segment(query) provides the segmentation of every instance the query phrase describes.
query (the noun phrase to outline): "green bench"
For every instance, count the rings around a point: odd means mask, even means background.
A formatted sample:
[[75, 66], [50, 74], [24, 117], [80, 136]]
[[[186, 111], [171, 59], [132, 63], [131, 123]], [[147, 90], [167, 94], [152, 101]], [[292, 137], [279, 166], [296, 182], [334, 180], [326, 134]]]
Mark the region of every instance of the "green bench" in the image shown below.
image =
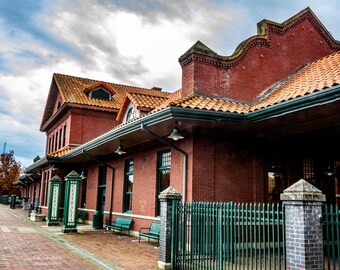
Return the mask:
[[77, 222], [80, 218], [84, 224], [85, 223], [86, 215], [87, 217], [87, 212], [85, 211], [80, 211], [77, 217]]
[[[156, 239], [158, 242], [158, 246], [159, 246], [160, 228], [160, 223], [158, 222], [151, 222], [151, 224], [149, 228], [140, 228], [139, 233], [139, 243], [140, 241], [141, 236], [149, 238], [148, 239], [149, 242], [150, 238], [152, 239]], [[143, 232], [144, 231], [146, 232]]]
[[106, 226], [106, 230], [112, 230], [114, 233], [114, 230], [119, 230], [122, 235], [122, 231], [128, 231], [128, 232], [130, 236], [130, 229], [132, 221], [132, 218], [128, 218], [122, 217], [117, 216], [115, 219], [113, 224], [112, 225], [108, 224]]

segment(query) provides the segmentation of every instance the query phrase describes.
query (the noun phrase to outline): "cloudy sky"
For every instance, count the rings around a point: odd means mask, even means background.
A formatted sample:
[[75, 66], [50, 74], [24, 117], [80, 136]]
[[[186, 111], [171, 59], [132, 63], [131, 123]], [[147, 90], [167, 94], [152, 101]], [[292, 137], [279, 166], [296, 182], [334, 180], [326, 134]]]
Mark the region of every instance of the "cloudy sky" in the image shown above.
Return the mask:
[[39, 131], [40, 123], [53, 73], [61, 73], [118, 83], [146, 87], [160, 86], [167, 91], [174, 91], [181, 87], [181, 70], [177, 59], [198, 40], [222, 55], [230, 55], [239, 43], [256, 33], [256, 24], [264, 18], [281, 23], [309, 5], [336, 40], [340, 40], [340, 0], [286, 0], [173, 0], [45, 0], [13, 0], [0, 2], [0, 136], [1, 154], [6, 141], [6, 151], [14, 150], [16, 160], [21, 162], [22, 166], [27, 167], [35, 156], [44, 156], [45, 135]]

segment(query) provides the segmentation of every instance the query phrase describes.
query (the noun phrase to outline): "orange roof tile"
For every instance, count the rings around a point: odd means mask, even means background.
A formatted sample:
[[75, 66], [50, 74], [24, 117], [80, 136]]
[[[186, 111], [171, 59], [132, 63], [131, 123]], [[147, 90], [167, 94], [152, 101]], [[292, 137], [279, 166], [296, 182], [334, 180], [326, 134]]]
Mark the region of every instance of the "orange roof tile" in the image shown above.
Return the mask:
[[[123, 101], [126, 94], [130, 92], [133, 93], [145, 94], [152, 95], [156, 97], [165, 97], [171, 93], [156, 90], [136, 87], [117, 84], [106, 82], [71, 76], [67, 75], [59, 74], [54, 74], [54, 78], [56, 82], [62, 98], [64, 103], [73, 103], [78, 104], [95, 106], [114, 109], [119, 109]], [[92, 89], [93, 85], [101, 85], [103, 84], [107, 85], [115, 94], [111, 100], [104, 100], [92, 98], [88, 97], [84, 92], [87, 89]]]
[[77, 147], [75, 146], [66, 146], [58, 150], [48, 154], [47, 156], [50, 157], [60, 157], [70, 152], [71, 151]]
[[148, 109], [153, 109], [165, 102], [167, 100], [167, 96], [157, 96], [144, 94], [134, 93], [128, 93], [127, 96], [136, 108], [139, 109], [145, 108]]
[[227, 100], [216, 98], [201, 96], [196, 94], [192, 94], [188, 96], [172, 102], [168, 105], [179, 107], [196, 109], [205, 110], [209, 110], [225, 112], [236, 113], [242, 114], [247, 113], [249, 109], [249, 105], [242, 103]]
[[289, 76], [267, 91], [255, 104], [251, 107], [251, 111], [257, 110], [263, 108], [289, 100], [310, 94], [317, 91], [321, 91], [324, 89], [340, 84], [340, 51], [337, 52], [319, 59], [305, 66], [290, 76]]

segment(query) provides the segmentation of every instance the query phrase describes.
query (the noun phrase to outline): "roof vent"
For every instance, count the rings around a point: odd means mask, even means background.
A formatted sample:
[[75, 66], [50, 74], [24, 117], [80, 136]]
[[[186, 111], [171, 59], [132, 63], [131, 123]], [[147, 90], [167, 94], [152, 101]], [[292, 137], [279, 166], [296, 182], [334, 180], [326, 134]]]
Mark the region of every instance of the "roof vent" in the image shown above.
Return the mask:
[[155, 90], [160, 91], [163, 89], [160, 87], [152, 87], [151, 90]]

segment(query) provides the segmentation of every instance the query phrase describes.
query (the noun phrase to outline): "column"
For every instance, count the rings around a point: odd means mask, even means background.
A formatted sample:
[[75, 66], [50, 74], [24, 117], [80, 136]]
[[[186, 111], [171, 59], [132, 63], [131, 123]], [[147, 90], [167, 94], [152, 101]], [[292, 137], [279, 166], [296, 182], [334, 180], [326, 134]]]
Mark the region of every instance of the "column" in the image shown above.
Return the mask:
[[174, 200], [181, 200], [182, 196], [181, 194], [177, 192], [174, 188], [170, 186], [162, 192], [161, 192], [159, 196], [160, 202], [160, 228], [161, 226], [160, 235], [160, 251], [158, 263], [158, 269], [171, 269], [171, 242], [172, 234], [171, 236], [172, 230], [172, 206]]
[[306, 181], [302, 179], [288, 188], [281, 195], [281, 199], [285, 206], [285, 223], [286, 245], [286, 259], [287, 269], [293, 269], [297, 270], [301, 269], [320, 270], [324, 270], [323, 238], [322, 227], [322, 206], [325, 201], [325, 195], [321, 193], [321, 191]]

